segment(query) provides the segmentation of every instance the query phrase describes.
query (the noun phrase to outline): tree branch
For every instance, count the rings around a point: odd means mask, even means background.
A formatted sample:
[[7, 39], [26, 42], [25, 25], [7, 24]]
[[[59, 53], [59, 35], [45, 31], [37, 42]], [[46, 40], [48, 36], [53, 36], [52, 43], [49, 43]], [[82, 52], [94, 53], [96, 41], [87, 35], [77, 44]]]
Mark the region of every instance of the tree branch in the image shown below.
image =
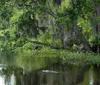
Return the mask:
[[33, 43], [38, 44], [49, 47], [53, 49], [65, 49], [62, 47], [57, 47], [50, 44], [37, 41], [33, 41], [29, 40], [27, 41]]

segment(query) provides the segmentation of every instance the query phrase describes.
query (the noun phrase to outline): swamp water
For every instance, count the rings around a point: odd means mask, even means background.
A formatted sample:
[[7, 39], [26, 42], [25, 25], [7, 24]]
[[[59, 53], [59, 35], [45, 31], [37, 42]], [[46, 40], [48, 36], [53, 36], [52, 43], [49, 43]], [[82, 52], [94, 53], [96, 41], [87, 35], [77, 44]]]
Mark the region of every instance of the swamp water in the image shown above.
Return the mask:
[[40, 57], [35, 58], [31, 58], [27, 57], [28, 58], [22, 57], [13, 58], [11, 57], [0, 57], [0, 85], [100, 85], [100, 68], [95, 68], [92, 66], [80, 66], [64, 65], [60, 65], [57, 63], [59, 60], [60, 59], [52, 58], [38, 58]]

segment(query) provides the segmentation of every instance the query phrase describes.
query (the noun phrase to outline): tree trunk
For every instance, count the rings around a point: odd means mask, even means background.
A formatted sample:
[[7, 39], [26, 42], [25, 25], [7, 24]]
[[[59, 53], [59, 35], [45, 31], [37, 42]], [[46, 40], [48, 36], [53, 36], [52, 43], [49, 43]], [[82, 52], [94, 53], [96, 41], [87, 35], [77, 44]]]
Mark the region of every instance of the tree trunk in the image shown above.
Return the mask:
[[74, 43], [72, 44], [76, 43], [72, 41], [76, 41], [82, 43], [82, 45], [83, 45], [85, 50], [90, 51], [91, 51], [91, 50], [90, 46], [88, 42], [84, 36], [80, 31], [78, 28], [77, 24], [77, 20], [73, 20], [73, 28], [67, 29], [69, 30], [64, 30], [64, 47], [67, 48], [68, 46], [68, 42], [69, 44]]
[[[99, 39], [100, 37], [100, 21], [98, 21], [97, 24], [97, 28], [96, 29], [98, 36]], [[96, 18], [100, 17], [100, 5], [99, 5], [96, 10]]]
[[100, 53], [100, 49], [98, 48], [100, 48], [99, 44], [100, 38], [100, 21], [96, 21], [98, 20], [99, 17], [100, 19], [100, 6], [99, 4], [96, 8], [93, 19], [93, 26], [92, 30], [93, 32], [94, 38], [97, 38], [97, 42], [96, 40], [97, 44], [96, 42], [97, 48], [96, 47], [97, 51], [96, 49], [97, 53]]
[[79, 31], [77, 24], [77, 20], [74, 20], [73, 23], [74, 28], [73, 26], [75, 33], [75, 34], [77, 38], [77, 40], [78, 40], [82, 43], [84, 47], [87, 51], [91, 51], [90, 45], [89, 44], [85, 37], [82, 33], [81, 31], [80, 33], [80, 29]]
[[63, 44], [64, 48], [67, 48], [70, 42], [71, 45], [70, 41], [73, 40], [73, 29], [71, 28], [69, 29], [64, 29], [64, 30], [63, 34], [64, 32], [63, 40]]

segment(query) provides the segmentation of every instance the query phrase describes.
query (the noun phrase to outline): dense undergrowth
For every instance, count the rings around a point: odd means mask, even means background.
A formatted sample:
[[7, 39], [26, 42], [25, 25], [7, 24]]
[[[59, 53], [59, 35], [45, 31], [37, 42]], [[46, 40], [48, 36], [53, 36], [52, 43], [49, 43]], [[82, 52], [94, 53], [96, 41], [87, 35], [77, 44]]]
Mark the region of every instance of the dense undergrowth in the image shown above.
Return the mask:
[[[96, 64], [100, 64], [100, 54], [91, 52], [82, 52], [70, 50], [56, 49], [52, 49], [49, 47], [43, 46], [37, 45], [39, 44], [34, 44], [34, 45], [31, 43], [25, 43], [27, 44], [22, 45], [24, 46], [18, 47], [14, 50], [13, 51], [8, 53], [6, 52], [2, 53], [6, 56], [7, 54], [8, 58], [10, 56], [14, 57], [12, 56], [16, 56], [17, 59], [15, 59], [19, 61], [18, 62], [20, 61], [22, 65], [23, 61], [24, 61], [24, 63], [26, 62], [31, 63], [29, 62], [34, 62], [34, 58], [35, 59], [37, 59], [35, 62], [37, 61], [38, 63], [39, 61], [39, 60], [43, 58], [44, 59], [49, 59], [48, 62], [55, 63], [63, 64], [64, 65], [68, 64], [79, 65], [85, 65], [89, 64], [92, 65]], [[38, 47], [38, 48], [35, 47], [39, 46]], [[2, 54], [1, 55], [2, 57]]]
[[26, 60], [33, 58], [38, 58], [36, 57], [41, 58], [48, 58], [49, 60], [49, 58], [53, 60], [54, 59], [55, 61], [55, 58], [59, 61], [57, 62], [64, 65], [69, 64], [78, 65], [91, 64], [89, 65], [94, 64], [100, 64], [100, 54], [95, 53], [91, 52], [79, 52], [75, 51], [63, 50], [58, 50], [52, 49], [48, 47], [45, 47], [45, 46], [40, 49], [32, 49], [34, 50], [30, 49], [27, 49], [25, 45], [25, 49], [24, 47], [22, 48], [18, 48], [16, 52], [17, 56], [20, 57], [20, 56], [26, 59]]
[[80, 52], [76, 52], [66, 51], [61, 51], [61, 56], [60, 57], [62, 61], [61, 62], [65, 64], [67, 63], [71, 64], [80, 65], [89, 64], [93, 65], [96, 64], [100, 64], [100, 54], [92, 53], [85, 52], [87, 53]]

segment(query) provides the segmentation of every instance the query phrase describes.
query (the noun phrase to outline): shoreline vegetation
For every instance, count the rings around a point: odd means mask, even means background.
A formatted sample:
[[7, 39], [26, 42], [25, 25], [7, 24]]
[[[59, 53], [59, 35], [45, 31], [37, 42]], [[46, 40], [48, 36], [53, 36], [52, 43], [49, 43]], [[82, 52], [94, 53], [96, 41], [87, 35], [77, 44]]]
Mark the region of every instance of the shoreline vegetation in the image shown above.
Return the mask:
[[[34, 62], [33, 57], [44, 57], [53, 58], [58, 58], [58, 63], [60, 63], [64, 65], [68, 63], [76, 65], [85, 64], [91, 64], [95, 65], [95, 64], [99, 65], [100, 63], [100, 0], [13, 0], [1, 0], [0, 6], [0, 53], [6, 53], [3, 55], [12, 56], [13, 59], [13, 54], [23, 61], [28, 59], [31, 60], [31, 58]], [[38, 64], [39, 60], [37, 60]]]
[[27, 50], [23, 49], [25, 50], [22, 49], [17, 51], [16, 53], [18, 57], [23, 56], [24, 58], [27, 57], [36, 58], [34, 57], [45, 58], [49, 58], [47, 59], [51, 58], [53, 61], [53, 59], [57, 59], [57, 63], [64, 65], [68, 64], [77, 65], [95, 65], [99, 66], [100, 62], [100, 54], [99, 53], [87, 52], [76, 51], [68, 50], [61, 50], [63, 49], [59, 50], [53, 49], [46, 47], [43, 48], [38, 50], [31, 51], [33, 50]]
[[39, 45], [40, 44], [34, 44], [33, 46], [33, 44], [29, 42], [30, 43], [27, 43], [20, 47], [18, 47], [12, 51], [9, 50], [9, 51], [2, 52], [1, 55], [1, 56], [5, 56], [9, 57], [10, 56], [14, 57], [15, 56], [21, 60], [24, 61], [28, 62], [26, 61], [29, 60], [30, 62], [30, 59], [34, 61], [34, 58], [38, 58], [36, 57], [46, 59], [48, 59], [46, 58], [51, 59], [50, 63], [51, 62], [53, 62], [52, 59], [53, 61], [53, 58], [55, 63], [56, 60], [56, 63], [63, 65], [70, 64], [75, 65], [79, 65], [77, 66], [82, 65], [95, 65], [99, 67], [100, 61], [100, 54], [98, 53], [90, 52], [82, 50], [72, 49], [74, 48], [66, 49], [52, 49], [51, 47]]
[[[87, 66], [85, 67], [90, 66], [88, 67], [93, 66], [97, 68], [99, 68], [100, 66], [100, 55], [99, 53], [87, 52], [78, 51], [72, 50], [74, 51], [70, 50], [64, 50], [66, 49], [62, 50], [64, 49], [59, 50], [55, 49], [52, 49], [48, 47], [44, 47], [40, 49], [33, 50], [29, 48], [29, 50], [25, 45], [25, 49], [24, 47], [17, 48], [15, 52], [9, 53], [5, 52], [7, 53], [1, 53], [0, 56], [1, 60], [0, 61], [1, 62], [4, 64], [10, 65], [11, 66], [15, 65], [16, 66], [24, 69], [27, 70], [32, 71], [30, 70], [35, 70], [43, 68], [49, 66], [47, 65], [53, 66], [58, 65], [56, 66], [61, 66], [65, 67], [69, 65], [69, 66], [73, 66], [77, 67], [78, 65], [78, 67], [83, 66], [81, 67]], [[12, 60], [13, 58], [13, 62]]]

